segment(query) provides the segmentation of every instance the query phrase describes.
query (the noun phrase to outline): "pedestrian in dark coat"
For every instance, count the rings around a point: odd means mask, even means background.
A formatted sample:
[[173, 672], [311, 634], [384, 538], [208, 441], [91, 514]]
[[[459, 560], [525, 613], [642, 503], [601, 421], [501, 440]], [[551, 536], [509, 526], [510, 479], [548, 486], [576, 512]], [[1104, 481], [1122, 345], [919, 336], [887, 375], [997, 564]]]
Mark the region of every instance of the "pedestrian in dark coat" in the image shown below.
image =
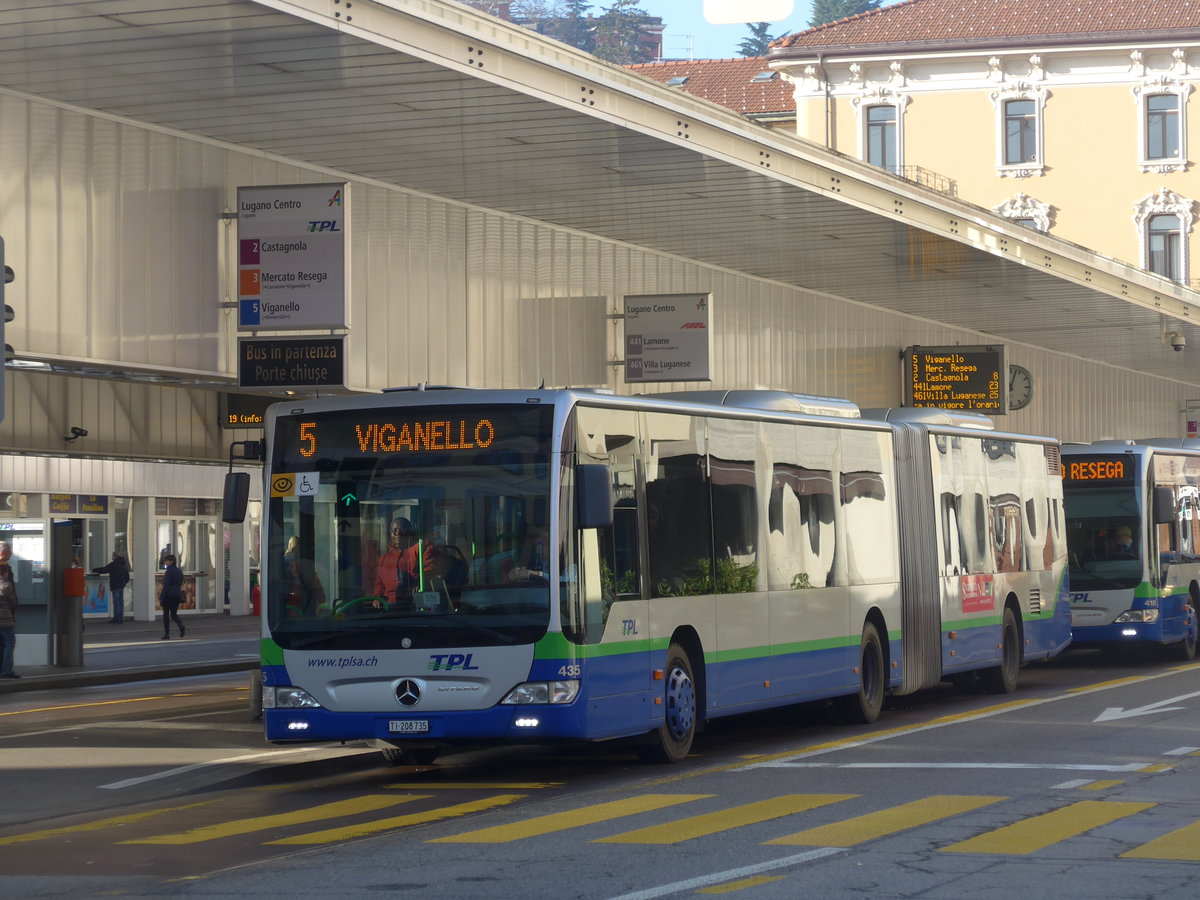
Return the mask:
[[112, 599], [113, 615], [109, 622], [122, 625], [124, 616], [124, 601], [123, 596], [124, 590], [129, 582], [129, 567], [124, 557], [121, 553], [114, 551], [111, 562], [105, 566], [92, 568], [93, 574], [109, 574], [109, 591]]
[[18, 602], [12, 568], [6, 563], [0, 563], [0, 678], [15, 679], [21, 677], [13, 671], [15, 642], [15, 612]]
[[180, 639], [185, 636], [185, 627], [178, 615], [178, 610], [183, 598], [182, 590], [183, 584], [183, 571], [178, 567], [176, 556], [168, 554], [164, 559], [165, 567], [162, 579], [162, 585], [159, 600], [163, 613], [164, 634], [161, 639], [170, 639], [170, 620], [174, 620], [178, 628]]

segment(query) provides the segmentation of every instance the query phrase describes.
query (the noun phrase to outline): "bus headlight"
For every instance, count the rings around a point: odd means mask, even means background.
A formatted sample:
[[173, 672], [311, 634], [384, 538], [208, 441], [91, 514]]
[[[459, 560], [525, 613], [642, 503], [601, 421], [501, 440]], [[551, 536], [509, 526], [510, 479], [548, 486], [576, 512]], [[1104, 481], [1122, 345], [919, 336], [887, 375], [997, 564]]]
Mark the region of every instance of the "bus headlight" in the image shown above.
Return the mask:
[[550, 704], [567, 704], [573, 702], [578, 695], [579, 687], [579, 680], [562, 680], [547, 682], [527, 682], [514, 687], [501, 701], [501, 705]]
[[1155, 609], [1144, 609], [1140, 610], [1128, 610], [1116, 618], [1115, 623], [1138, 623], [1149, 624], [1157, 622], [1159, 618], [1159, 610]]
[[309, 694], [299, 687], [270, 686], [263, 686], [263, 709], [283, 709], [320, 708], [320, 704]]

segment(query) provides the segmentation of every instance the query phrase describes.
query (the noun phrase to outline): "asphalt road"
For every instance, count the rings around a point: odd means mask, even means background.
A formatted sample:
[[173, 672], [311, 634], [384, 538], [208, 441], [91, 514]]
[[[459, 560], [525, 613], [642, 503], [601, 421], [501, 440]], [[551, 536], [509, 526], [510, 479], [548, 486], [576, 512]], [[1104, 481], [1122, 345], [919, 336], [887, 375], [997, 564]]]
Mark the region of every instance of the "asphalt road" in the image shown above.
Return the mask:
[[95, 694], [41, 692], [4, 698], [0, 710], [0, 764], [8, 782], [0, 812], [0, 896], [68, 896], [118, 892], [125, 896], [468, 896], [642, 900], [717, 892], [749, 898], [848, 897], [1195, 897], [1200, 858], [1200, 664], [1106, 659], [1092, 652], [1070, 652], [1062, 661], [1024, 669], [1022, 690], [1005, 698], [938, 689], [895, 702], [875, 726], [840, 727], [819, 707], [800, 707], [718, 723], [702, 736], [692, 757], [679, 767], [647, 767], [622, 745], [494, 749], [449, 755], [428, 769], [386, 767], [378, 753], [360, 748], [269, 748], [246, 713], [246, 679], [234, 675], [89, 689]]

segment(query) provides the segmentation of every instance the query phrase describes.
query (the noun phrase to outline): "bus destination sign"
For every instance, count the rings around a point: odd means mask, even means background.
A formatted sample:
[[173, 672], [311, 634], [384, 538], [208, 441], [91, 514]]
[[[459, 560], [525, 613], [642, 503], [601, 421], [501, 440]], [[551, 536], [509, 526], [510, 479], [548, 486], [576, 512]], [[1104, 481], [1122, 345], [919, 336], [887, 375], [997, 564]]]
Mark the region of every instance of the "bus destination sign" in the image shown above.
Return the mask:
[[904, 351], [904, 365], [905, 405], [912, 407], [935, 407], [951, 410], [1004, 416], [1009, 406], [1005, 392], [1006, 381], [1002, 374], [1006, 372], [1003, 345], [930, 347], [913, 345]]

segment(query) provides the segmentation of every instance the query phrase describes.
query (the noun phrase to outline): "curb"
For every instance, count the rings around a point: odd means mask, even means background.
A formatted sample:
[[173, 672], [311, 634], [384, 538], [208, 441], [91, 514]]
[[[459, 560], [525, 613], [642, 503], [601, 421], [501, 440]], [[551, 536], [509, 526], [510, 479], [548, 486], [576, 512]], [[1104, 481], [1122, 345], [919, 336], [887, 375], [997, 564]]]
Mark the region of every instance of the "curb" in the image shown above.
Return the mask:
[[86, 672], [25, 676], [19, 679], [0, 681], [0, 694], [57, 689], [81, 686], [106, 685], [240, 671], [251, 671], [259, 668], [258, 660], [235, 660], [172, 666], [161, 666], [125, 668]]

